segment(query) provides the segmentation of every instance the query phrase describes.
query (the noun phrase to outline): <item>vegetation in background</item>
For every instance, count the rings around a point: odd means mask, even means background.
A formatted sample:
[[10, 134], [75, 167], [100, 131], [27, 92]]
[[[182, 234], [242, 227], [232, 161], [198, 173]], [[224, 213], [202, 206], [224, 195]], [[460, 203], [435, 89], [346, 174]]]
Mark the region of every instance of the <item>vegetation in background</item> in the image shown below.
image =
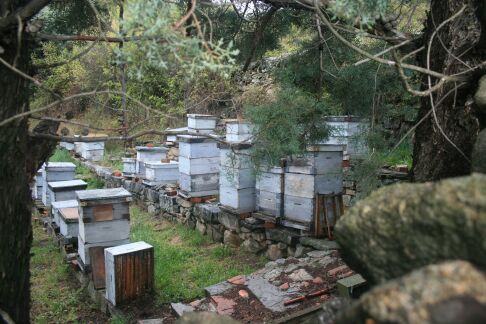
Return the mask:
[[131, 207], [131, 241], [144, 241], [154, 246], [155, 260], [155, 276], [156, 292], [160, 302], [190, 301], [204, 295], [203, 288], [225, 280], [233, 276], [250, 273], [262, 265], [261, 259], [255, 256], [239, 250], [233, 250], [211, 242], [208, 236], [203, 236], [198, 232], [180, 224], [176, 224], [158, 220], [136, 207]]

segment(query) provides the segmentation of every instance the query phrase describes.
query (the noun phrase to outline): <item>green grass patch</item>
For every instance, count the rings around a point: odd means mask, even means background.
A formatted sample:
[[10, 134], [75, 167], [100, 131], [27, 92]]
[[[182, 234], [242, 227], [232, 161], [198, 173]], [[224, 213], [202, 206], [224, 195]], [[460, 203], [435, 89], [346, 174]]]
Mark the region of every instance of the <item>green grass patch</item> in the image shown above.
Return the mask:
[[225, 280], [233, 276], [251, 273], [264, 264], [262, 258], [237, 250], [232, 250], [219, 244], [212, 243], [208, 237], [202, 235], [198, 232], [182, 225], [157, 220], [137, 207], [131, 207], [131, 241], [144, 241], [154, 246], [155, 258], [155, 281], [157, 293], [160, 303], [182, 301], [189, 301], [204, 296], [203, 288]]

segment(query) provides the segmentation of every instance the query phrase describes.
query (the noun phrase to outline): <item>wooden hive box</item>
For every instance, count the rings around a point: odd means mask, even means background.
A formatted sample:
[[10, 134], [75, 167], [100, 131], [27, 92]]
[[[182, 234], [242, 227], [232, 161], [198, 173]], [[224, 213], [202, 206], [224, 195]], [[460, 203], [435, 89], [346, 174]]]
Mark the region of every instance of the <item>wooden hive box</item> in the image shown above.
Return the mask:
[[136, 298], [152, 291], [154, 287], [154, 250], [152, 246], [144, 242], [137, 242], [105, 249], [105, 267], [106, 289], [106, 298], [114, 305], [118, 305]]
[[122, 158], [123, 166], [123, 174], [126, 175], [132, 175], [136, 174], [136, 159], [134, 158]]
[[179, 164], [175, 161], [171, 161], [168, 163], [153, 161], [155, 162], [145, 162], [145, 178], [143, 182], [149, 185], [156, 185], [173, 183], [177, 183], [179, 179]]
[[104, 141], [99, 141], [101, 142], [82, 142], [80, 145], [80, 154], [84, 159], [92, 161], [100, 161], [103, 159], [105, 143]]
[[77, 179], [77, 180], [60, 181], [52, 182], [48, 182], [48, 191], [50, 203], [60, 201], [71, 200], [76, 199], [75, 191], [81, 190], [85, 190], [87, 188], [87, 184], [85, 181]]
[[114, 188], [110, 189], [100, 189], [77, 191], [76, 193], [80, 208], [80, 221], [87, 223], [91, 223], [104, 221], [119, 220], [124, 219], [129, 220], [130, 217], [129, 212], [129, 204], [132, 199], [130, 192], [123, 188]]
[[164, 147], [136, 146], [137, 155], [136, 158], [136, 173], [142, 176], [145, 176], [145, 169], [144, 162], [151, 161], [161, 161], [162, 159], [166, 159], [168, 150], [168, 148]]
[[218, 117], [212, 115], [196, 114], [187, 114], [189, 131], [194, 130], [206, 130], [211, 131], [215, 129], [217, 123]]
[[79, 212], [78, 207], [70, 207], [68, 208], [60, 208], [58, 212], [59, 212], [59, 224], [60, 234], [67, 238], [72, 237], [78, 237], [79, 221]]
[[226, 141], [235, 143], [242, 142], [250, 141], [252, 136], [252, 132], [253, 128], [248, 122], [236, 120], [231, 120], [226, 122]]
[[323, 145], [314, 145], [308, 148], [308, 152], [300, 156], [295, 156], [288, 160], [286, 172], [295, 173], [317, 175], [341, 172], [342, 168], [343, 152], [343, 145]]
[[78, 208], [79, 204], [77, 200], [67, 200], [65, 201], [53, 202], [52, 204], [52, 208], [51, 212], [52, 218], [55, 224], [59, 226], [60, 224], [60, 215], [59, 210], [62, 208], [69, 208], [74, 207]]
[[48, 192], [48, 182], [52, 182], [73, 180], [75, 175], [75, 164], [68, 162], [47, 162], [43, 168], [42, 176], [43, 180], [42, 189], [42, 201], [47, 208], [51, 206], [50, 198]]

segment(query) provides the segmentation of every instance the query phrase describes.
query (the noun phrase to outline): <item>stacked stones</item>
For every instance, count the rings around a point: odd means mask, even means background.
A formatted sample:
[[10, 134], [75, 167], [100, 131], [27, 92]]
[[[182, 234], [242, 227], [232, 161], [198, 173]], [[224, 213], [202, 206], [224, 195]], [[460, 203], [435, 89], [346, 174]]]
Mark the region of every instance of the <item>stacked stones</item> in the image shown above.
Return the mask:
[[228, 121], [226, 124], [226, 140], [231, 144], [219, 144], [221, 161], [221, 168], [219, 180], [220, 201], [222, 205], [232, 208], [238, 213], [254, 212], [255, 206], [255, 177], [250, 156], [250, 152], [251, 144], [246, 143], [251, 138], [250, 124], [240, 121]]
[[343, 186], [342, 171], [343, 148], [342, 145], [316, 145], [309, 148], [307, 153], [301, 157], [295, 157], [288, 160], [285, 176], [284, 199], [284, 216], [281, 222], [284, 226], [310, 231], [313, 227], [315, 212], [315, 200], [316, 194], [337, 194], [342, 193]]
[[[181, 193], [186, 196], [197, 197], [209, 196], [218, 194], [219, 172], [219, 151], [217, 143], [214, 139], [203, 136], [187, 135], [179, 135], [177, 137], [179, 144], [179, 170], [180, 174], [179, 181]], [[188, 114], [188, 121], [189, 131], [201, 134], [210, 134], [216, 127], [216, 117], [207, 115], [202, 115]]]
[[42, 200], [43, 204], [47, 207], [51, 207], [51, 197], [50, 192], [48, 186], [49, 183], [54, 182], [66, 181], [73, 180], [75, 175], [75, 164], [68, 162], [47, 162], [42, 170], [42, 177], [43, 181], [42, 188]]
[[166, 159], [166, 155], [169, 148], [162, 147], [144, 146], [136, 146], [137, 155], [136, 156], [136, 172], [140, 177], [145, 177], [145, 162], [155, 161], [160, 162], [164, 159]]
[[115, 188], [113, 189], [100, 189], [80, 191], [76, 192], [79, 205], [79, 223], [78, 246], [78, 251], [82, 267], [85, 269], [91, 265], [91, 259], [89, 250], [94, 247], [109, 247], [121, 245], [129, 243], [130, 224], [129, 203], [131, 200], [131, 194], [126, 190], [122, 188]]

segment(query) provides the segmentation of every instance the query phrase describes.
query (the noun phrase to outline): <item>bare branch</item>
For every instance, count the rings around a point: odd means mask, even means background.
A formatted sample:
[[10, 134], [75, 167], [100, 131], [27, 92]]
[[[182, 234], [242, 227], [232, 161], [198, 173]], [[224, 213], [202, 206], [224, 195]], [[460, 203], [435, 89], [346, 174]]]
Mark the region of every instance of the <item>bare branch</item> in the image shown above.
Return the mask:
[[0, 18], [0, 30], [4, 30], [10, 27], [19, 23], [18, 17], [20, 18], [20, 22], [30, 19], [51, 2], [51, 0], [31, 0], [29, 3], [15, 12], [7, 16]]

